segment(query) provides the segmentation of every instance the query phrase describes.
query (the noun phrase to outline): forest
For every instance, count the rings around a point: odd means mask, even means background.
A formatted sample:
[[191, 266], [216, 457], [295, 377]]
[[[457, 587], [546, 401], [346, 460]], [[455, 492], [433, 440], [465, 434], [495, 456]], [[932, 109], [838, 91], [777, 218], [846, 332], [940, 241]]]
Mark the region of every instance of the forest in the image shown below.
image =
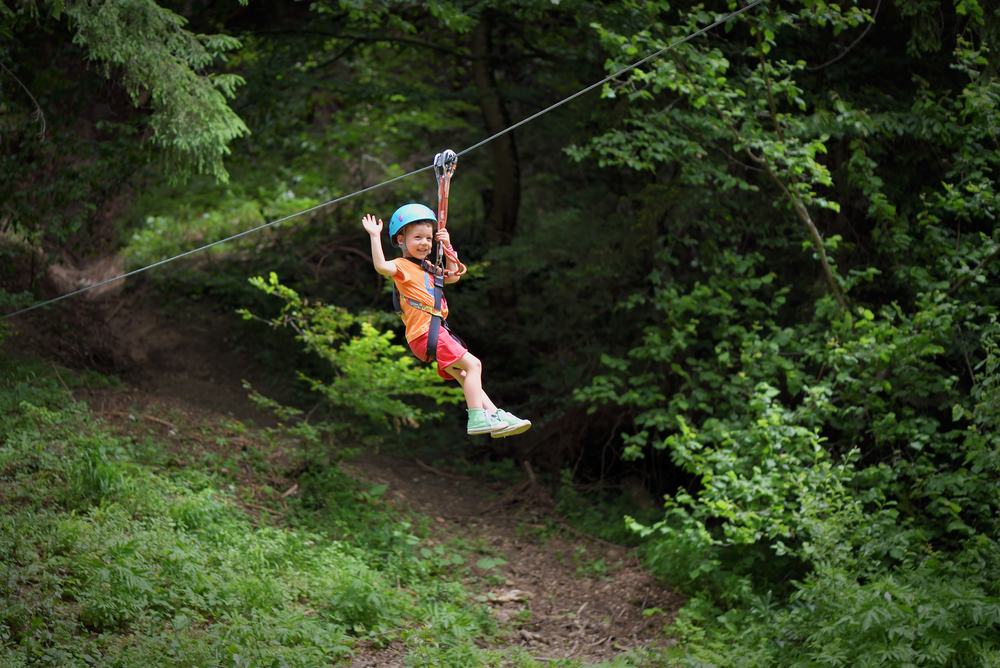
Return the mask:
[[[993, 177], [1000, 164], [1000, 3], [983, 0], [710, 0], [696, 4], [649, 0], [0, 0], [0, 668], [39, 666], [435, 666], [1000, 667], [1000, 202]], [[393, 281], [375, 273], [365, 214], [386, 220], [405, 202], [438, 207], [432, 159], [447, 148], [458, 152], [446, 226], [468, 272], [447, 290], [450, 326], [482, 362], [484, 386], [501, 406], [533, 422], [530, 431], [508, 438], [466, 435], [463, 393], [411, 354], [393, 306]], [[381, 232], [386, 258], [399, 255]]]

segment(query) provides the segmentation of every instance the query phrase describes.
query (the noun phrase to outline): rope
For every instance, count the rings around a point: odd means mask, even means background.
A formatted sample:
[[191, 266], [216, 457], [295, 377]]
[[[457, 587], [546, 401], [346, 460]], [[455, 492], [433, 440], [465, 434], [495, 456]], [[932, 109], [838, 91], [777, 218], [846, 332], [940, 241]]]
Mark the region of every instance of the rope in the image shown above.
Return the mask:
[[[0, 317], [2, 321], [90, 290], [140, 273], [280, 223], [373, 190], [431, 169], [433, 165], [424, 167], [317, 205], [282, 218], [247, 230], [126, 273], [49, 300], [30, 306]], [[530, 122], [588, 92], [611, 81], [617, 77], [714, 28], [766, 1], [756, 0], [750, 4], [677, 41], [585, 88], [497, 133], [459, 152], [458, 156], [468, 153]]]

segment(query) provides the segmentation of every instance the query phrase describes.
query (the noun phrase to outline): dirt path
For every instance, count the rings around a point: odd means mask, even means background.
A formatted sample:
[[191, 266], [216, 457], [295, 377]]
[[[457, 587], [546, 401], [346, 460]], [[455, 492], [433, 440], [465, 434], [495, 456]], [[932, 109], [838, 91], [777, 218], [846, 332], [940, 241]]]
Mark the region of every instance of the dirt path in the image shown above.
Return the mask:
[[[634, 552], [587, 537], [558, 522], [548, 490], [526, 478], [521, 484], [490, 483], [452, 472], [436, 470], [419, 461], [391, 455], [369, 453], [340, 464], [348, 474], [374, 484], [387, 484], [386, 497], [432, 519], [442, 541], [455, 536], [486, 547], [507, 562], [488, 571], [473, 569], [481, 578], [469, 584], [478, 595], [488, 597], [495, 619], [510, 632], [506, 646], [521, 646], [540, 659], [577, 659], [589, 664], [608, 660], [634, 647], [663, 642], [661, 630], [683, 602], [679, 595], [658, 584], [642, 571]], [[118, 354], [132, 362], [124, 376], [128, 390], [91, 392], [81, 389], [77, 394], [110, 421], [146, 420], [165, 431], [172, 427], [171, 414], [199, 421], [229, 417], [269, 426], [273, 418], [256, 410], [239, 383], [254, 372], [249, 357], [230, 346], [227, 319], [203, 317], [198, 324], [176, 324], [164, 319], [155, 309], [123, 307], [107, 322], [119, 340]], [[402, 648], [394, 645], [378, 650], [358, 646], [353, 668], [403, 666]], [[648, 616], [642, 613], [655, 607], [667, 613]], [[287, 485], [290, 480], [271, 480], [272, 485]], [[235, 439], [228, 447], [249, 447]], [[495, 576], [491, 586], [484, 582], [490, 574]], [[560, 527], [553, 535], [552, 521]]]
[[125, 307], [107, 321], [117, 339], [119, 355], [127, 363], [126, 381], [151, 395], [173, 398], [241, 420], [252, 420], [256, 425], [275, 426], [273, 414], [259, 410], [247, 398], [247, 393], [242, 387], [242, 381], [247, 380], [256, 387], [262, 387], [262, 381], [249, 354], [239, 349], [233, 342], [233, 325], [237, 316], [227, 318], [212, 314], [206, 308], [185, 325], [167, 320], [156, 308], [148, 306]]
[[[659, 585], [642, 571], [633, 551], [582, 536], [565, 526], [552, 536], [542, 523], [555, 517], [547, 490], [528, 481], [517, 485], [492, 484], [450, 472], [436, 471], [418, 461], [389, 455], [367, 454], [342, 465], [345, 470], [370, 482], [389, 485], [387, 494], [434, 519], [443, 537], [459, 535], [473, 541], [480, 540], [508, 561], [495, 571], [504, 577], [503, 584], [482, 589], [479, 594], [489, 597], [496, 621], [512, 629], [510, 645], [525, 647], [536, 657], [582, 659], [586, 664], [606, 661], [625, 651], [660, 640], [665, 616], [643, 616], [643, 610], [657, 608], [672, 614], [682, 605], [681, 596]], [[396, 652], [392, 648], [356, 659], [354, 666], [390, 666]]]

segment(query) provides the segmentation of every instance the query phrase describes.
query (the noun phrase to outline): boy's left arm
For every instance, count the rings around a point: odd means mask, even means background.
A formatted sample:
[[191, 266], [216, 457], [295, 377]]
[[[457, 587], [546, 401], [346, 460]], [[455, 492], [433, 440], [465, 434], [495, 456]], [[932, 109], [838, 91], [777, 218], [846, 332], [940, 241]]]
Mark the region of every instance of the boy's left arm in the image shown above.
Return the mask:
[[[442, 229], [437, 232], [435, 239], [446, 247], [450, 247], [450, 236], [446, 229]], [[457, 272], [460, 269], [458, 263], [446, 254], [445, 257], [445, 261], [446, 269], [453, 272]], [[461, 277], [453, 274], [446, 277], [444, 281], [447, 284], [457, 283]]]

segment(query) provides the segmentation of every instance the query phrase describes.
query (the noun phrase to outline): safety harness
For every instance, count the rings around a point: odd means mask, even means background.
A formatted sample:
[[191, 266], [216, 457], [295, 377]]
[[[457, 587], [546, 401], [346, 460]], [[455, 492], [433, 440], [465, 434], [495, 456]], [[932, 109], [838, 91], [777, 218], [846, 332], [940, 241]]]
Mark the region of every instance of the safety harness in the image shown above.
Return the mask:
[[444, 300], [443, 288], [444, 282], [444, 272], [426, 260], [418, 260], [408, 257], [402, 258], [420, 267], [432, 277], [434, 306], [429, 306], [417, 300], [402, 297], [394, 283], [393, 294], [393, 305], [397, 315], [403, 316], [402, 305], [403, 301], [411, 307], [429, 314], [431, 316], [428, 333], [426, 356], [426, 362], [432, 362], [436, 360], [436, 353], [441, 327], [447, 330], [456, 340], [461, 341], [450, 329], [442, 311]]
[[[445, 277], [451, 275], [460, 276], [466, 272], [466, 266], [460, 262], [456, 252], [439, 242], [436, 248], [436, 261], [433, 265], [427, 259], [419, 260], [409, 257], [404, 258], [420, 267], [432, 277], [433, 307], [409, 298], [405, 300], [408, 305], [429, 314], [431, 318], [428, 332], [427, 349], [427, 362], [435, 361], [440, 332], [442, 327], [461, 343], [460, 339], [450, 330], [442, 312], [444, 297], [443, 289]], [[433, 164], [436, 178], [438, 182], [438, 201], [437, 230], [446, 228], [450, 187], [450, 181], [457, 165], [457, 155], [450, 149], [436, 155]], [[401, 297], [394, 281], [393, 288], [393, 304], [395, 312], [402, 317]], [[453, 272], [446, 268], [446, 258], [455, 262], [458, 266], [458, 270]]]

